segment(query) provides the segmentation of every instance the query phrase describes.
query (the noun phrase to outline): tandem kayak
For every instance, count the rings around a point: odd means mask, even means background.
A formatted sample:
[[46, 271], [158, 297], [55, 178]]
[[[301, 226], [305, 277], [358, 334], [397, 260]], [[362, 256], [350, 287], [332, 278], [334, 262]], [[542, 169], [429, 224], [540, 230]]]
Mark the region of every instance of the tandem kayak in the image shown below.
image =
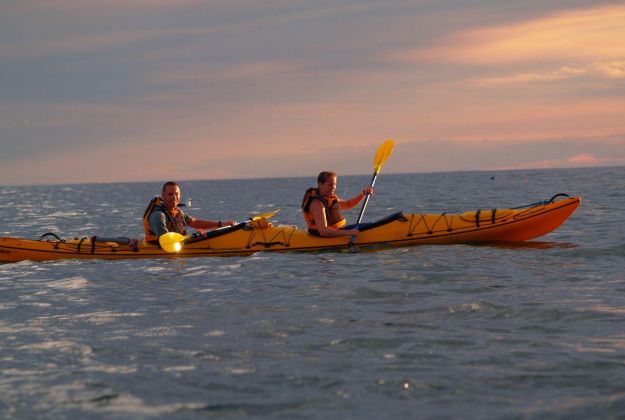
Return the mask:
[[[69, 239], [63, 239], [51, 233], [43, 235], [39, 240], [5, 237], [0, 238], [0, 262], [7, 263], [25, 260], [42, 261], [62, 259], [117, 259], [183, 257], [228, 256], [242, 256], [260, 252], [307, 252], [334, 249], [348, 248], [350, 237], [332, 238], [323, 238], [310, 234], [307, 230], [292, 226], [274, 226], [265, 218], [254, 218], [245, 222], [186, 239], [179, 252], [169, 253], [158, 245], [131, 238], [103, 238], [98, 236]], [[451, 214], [396, 213], [376, 222], [362, 225], [354, 243], [356, 247], [400, 247], [424, 244], [458, 244], [509, 241], [525, 241], [545, 235], [560, 226], [581, 205], [581, 198], [558, 194], [550, 199], [521, 207], [501, 209], [487, 209]]]

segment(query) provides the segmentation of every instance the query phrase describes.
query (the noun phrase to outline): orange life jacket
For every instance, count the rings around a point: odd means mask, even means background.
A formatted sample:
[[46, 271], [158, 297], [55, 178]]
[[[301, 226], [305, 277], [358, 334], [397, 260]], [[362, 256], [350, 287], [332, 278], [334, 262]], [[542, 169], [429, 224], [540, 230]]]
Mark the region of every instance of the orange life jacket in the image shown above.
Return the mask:
[[331, 228], [340, 229], [346, 225], [346, 220], [341, 211], [339, 202], [337, 196], [330, 196], [324, 197], [319, 194], [318, 188], [309, 188], [304, 195], [301, 208], [310, 233], [318, 233], [318, 230], [314, 220], [314, 216], [310, 210], [310, 205], [315, 199], [320, 201], [324, 206], [326, 215], [327, 226]]
[[157, 241], [158, 239], [155, 233], [151, 230], [149, 222], [150, 215], [157, 209], [165, 214], [166, 222], [166, 227], [169, 232], [176, 232], [186, 236], [185, 222], [183, 214], [177, 207], [171, 212], [162, 205], [162, 200], [160, 196], [156, 196], [151, 200], [144, 213], [143, 222], [146, 242]]

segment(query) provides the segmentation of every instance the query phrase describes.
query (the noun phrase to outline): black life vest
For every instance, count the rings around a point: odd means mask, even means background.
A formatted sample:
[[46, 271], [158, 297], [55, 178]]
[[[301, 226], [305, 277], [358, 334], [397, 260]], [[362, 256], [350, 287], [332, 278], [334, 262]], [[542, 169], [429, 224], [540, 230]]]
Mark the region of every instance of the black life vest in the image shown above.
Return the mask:
[[151, 230], [149, 222], [150, 215], [156, 210], [162, 211], [166, 218], [166, 224], [168, 232], [176, 232], [186, 236], [185, 221], [182, 213], [177, 207], [173, 214], [162, 205], [162, 198], [159, 196], [155, 196], [150, 202], [146, 208], [143, 218], [143, 222], [146, 241], [155, 241], [158, 239], [155, 233]]
[[322, 197], [319, 193], [318, 188], [308, 188], [303, 198], [301, 208], [306, 222], [309, 229], [309, 231], [318, 232], [318, 230], [314, 220], [314, 216], [310, 210], [310, 205], [315, 199], [320, 201], [324, 206], [326, 215], [327, 226], [331, 228], [340, 229], [346, 225], [346, 219], [342, 214], [338, 197], [334, 196]]

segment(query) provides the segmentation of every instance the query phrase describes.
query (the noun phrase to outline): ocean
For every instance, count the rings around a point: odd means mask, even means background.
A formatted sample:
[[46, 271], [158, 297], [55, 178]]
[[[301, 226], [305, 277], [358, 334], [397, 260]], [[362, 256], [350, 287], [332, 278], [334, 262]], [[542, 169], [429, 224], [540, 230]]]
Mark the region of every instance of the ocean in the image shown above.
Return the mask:
[[[260, 253], [245, 257], [100, 261], [24, 262], [0, 265], [0, 418], [16, 418], [274, 418], [297, 419], [464, 418], [494, 419], [535, 418], [624, 418], [625, 405], [625, 167], [602, 168], [380, 175], [363, 220], [372, 221], [397, 211], [438, 213], [521, 206], [564, 193], [583, 196], [582, 205], [563, 226], [547, 236], [519, 245], [444, 245], [384, 249], [373, 252], [339, 252], [270, 254]], [[36, 238], [49, 231], [66, 238], [96, 235], [141, 237], [143, 211], [163, 182], [12, 187], [0, 185], [0, 236]], [[192, 198], [187, 212], [200, 218], [245, 220], [250, 214], [280, 209], [273, 224], [304, 225], [299, 209], [303, 192], [316, 181], [311, 178], [293, 178], [181, 182], [183, 201]], [[370, 182], [370, 176], [338, 176], [338, 194], [349, 198]], [[350, 222], [357, 220], [358, 208], [347, 213]]]

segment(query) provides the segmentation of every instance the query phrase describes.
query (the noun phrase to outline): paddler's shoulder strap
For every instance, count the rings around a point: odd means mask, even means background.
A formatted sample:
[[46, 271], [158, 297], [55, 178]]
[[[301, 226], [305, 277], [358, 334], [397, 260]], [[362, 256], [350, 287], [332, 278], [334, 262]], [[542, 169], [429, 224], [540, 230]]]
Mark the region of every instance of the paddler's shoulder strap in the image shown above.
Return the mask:
[[150, 202], [146, 208], [146, 209], [143, 216], [144, 220], [148, 218], [153, 211], [155, 207], [160, 206], [162, 202], [162, 200], [160, 196], [155, 196]]
[[151, 232], [149, 221], [150, 216], [156, 207], [161, 207], [162, 202], [162, 198], [159, 196], [154, 196], [151, 200], [146, 208], [144, 212], [143, 219], [143, 223], [145, 232]]
[[317, 188], [312, 187], [307, 189], [303, 198], [301, 208], [304, 212], [309, 212], [311, 203], [314, 199], [318, 199], [323, 202], [325, 201], [319, 196], [319, 192]]

